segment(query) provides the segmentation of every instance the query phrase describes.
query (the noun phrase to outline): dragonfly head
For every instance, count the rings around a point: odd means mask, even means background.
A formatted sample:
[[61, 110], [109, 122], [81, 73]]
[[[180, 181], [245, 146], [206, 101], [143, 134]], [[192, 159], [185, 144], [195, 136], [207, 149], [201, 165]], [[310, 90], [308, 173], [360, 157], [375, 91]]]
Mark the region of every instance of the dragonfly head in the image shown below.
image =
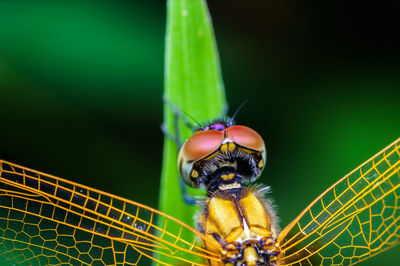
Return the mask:
[[192, 187], [199, 187], [203, 185], [207, 186], [214, 172], [224, 167], [232, 167], [243, 177], [245, 182], [253, 182], [260, 176], [265, 164], [266, 158], [266, 154], [264, 141], [260, 135], [255, 131], [248, 127], [237, 125], [232, 125], [222, 122], [216, 122], [198, 131], [184, 143], [179, 153], [178, 162], [178, 166], [180, 174], [186, 184]]

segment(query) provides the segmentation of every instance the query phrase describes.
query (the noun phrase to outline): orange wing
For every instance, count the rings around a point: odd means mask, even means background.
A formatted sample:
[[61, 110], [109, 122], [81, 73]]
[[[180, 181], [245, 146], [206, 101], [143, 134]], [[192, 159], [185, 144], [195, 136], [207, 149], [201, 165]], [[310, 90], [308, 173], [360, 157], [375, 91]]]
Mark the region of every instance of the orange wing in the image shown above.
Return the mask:
[[[216, 243], [187, 225], [169, 216], [149, 207], [66, 180], [0, 160], [0, 253], [10, 264], [39, 265], [52, 265], [65, 263], [76, 265], [128, 265], [147, 264], [152, 261], [165, 265], [204, 265], [207, 259], [219, 261], [218, 255], [209, 252], [200, 247], [198, 243], [200, 238], [215, 246]], [[172, 225], [180, 230], [171, 232]]]
[[279, 261], [279, 265], [349, 265], [357, 263], [377, 254], [399, 243], [400, 237], [400, 138], [356, 169], [340, 180], [321, 195], [313, 202], [292, 222], [282, 231], [278, 238], [282, 251]]

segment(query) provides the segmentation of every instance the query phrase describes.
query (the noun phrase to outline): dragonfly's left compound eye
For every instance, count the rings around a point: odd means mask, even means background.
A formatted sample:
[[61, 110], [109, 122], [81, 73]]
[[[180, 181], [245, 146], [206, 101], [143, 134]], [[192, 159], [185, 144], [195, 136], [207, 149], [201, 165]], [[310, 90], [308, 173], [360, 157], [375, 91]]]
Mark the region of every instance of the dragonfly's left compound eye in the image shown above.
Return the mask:
[[199, 172], [194, 169], [193, 168], [194, 163], [214, 153], [221, 145], [224, 138], [224, 134], [223, 131], [211, 130], [207, 130], [205, 131], [200, 131], [196, 133], [190, 138], [185, 142], [180, 151], [178, 159], [178, 166], [180, 174], [183, 179], [185, 183], [193, 187], [198, 187], [198, 184], [194, 184], [192, 181], [199, 177]]

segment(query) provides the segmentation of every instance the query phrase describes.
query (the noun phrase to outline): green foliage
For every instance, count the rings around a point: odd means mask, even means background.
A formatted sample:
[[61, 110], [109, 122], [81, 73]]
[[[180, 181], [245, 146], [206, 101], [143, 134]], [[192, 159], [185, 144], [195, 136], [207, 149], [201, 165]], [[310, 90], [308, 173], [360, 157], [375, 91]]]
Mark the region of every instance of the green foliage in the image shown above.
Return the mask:
[[[182, 110], [200, 122], [210, 120], [219, 116], [226, 104], [223, 83], [215, 40], [211, 21], [205, 0], [169, 0], [167, 8], [167, 24], [165, 58], [165, 89], [164, 96], [176, 107]], [[176, 143], [167, 137], [165, 137], [160, 195], [160, 210], [175, 217], [188, 224], [193, 226], [193, 216], [196, 211], [195, 207], [184, 204], [179, 186], [179, 174], [177, 170], [177, 155], [178, 151]], [[169, 105], [164, 102], [164, 122], [169, 132], [174, 135], [174, 116]], [[192, 130], [179, 121], [179, 133], [183, 141], [192, 135]]]

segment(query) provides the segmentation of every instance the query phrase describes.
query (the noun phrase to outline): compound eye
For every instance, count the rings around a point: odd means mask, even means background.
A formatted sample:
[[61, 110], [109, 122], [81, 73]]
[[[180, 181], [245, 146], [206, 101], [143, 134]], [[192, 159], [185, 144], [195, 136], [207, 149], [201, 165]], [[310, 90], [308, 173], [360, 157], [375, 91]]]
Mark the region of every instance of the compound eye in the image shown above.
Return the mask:
[[205, 131], [200, 131], [196, 133], [191, 137], [187, 140], [182, 148], [182, 152], [183, 158], [187, 161], [197, 161], [209, 155], [213, 152], [218, 149], [224, 139], [224, 135], [223, 131], [211, 130], [207, 130]]
[[264, 142], [262, 138], [257, 132], [250, 128], [243, 126], [238, 125], [234, 125], [225, 129], [226, 135], [228, 138], [232, 140], [239, 145], [253, 150], [259, 151], [263, 151], [265, 146], [264, 147]]

